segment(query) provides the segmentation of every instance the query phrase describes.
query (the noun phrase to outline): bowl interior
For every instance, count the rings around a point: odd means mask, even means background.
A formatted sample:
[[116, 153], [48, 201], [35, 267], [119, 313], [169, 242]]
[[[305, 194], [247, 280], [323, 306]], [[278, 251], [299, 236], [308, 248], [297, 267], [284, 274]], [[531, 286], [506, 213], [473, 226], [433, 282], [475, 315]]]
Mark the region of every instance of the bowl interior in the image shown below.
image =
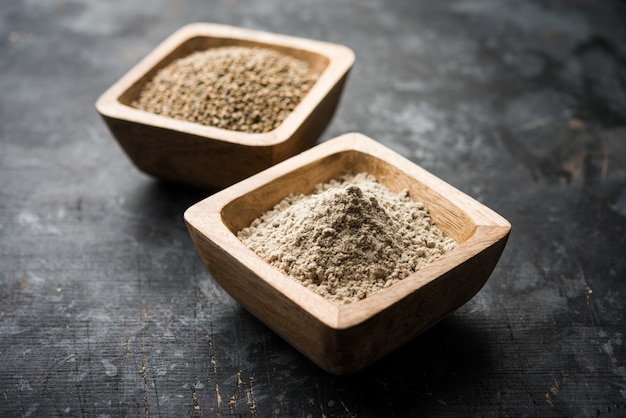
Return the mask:
[[322, 157], [297, 168], [249, 192], [234, 199], [223, 207], [221, 213], [222, 221], [234, 235], [291, 193], [309, 194], [313, 191], [316, 184], [327, 182], [344, 174], [366, 172], [374, 176], [377, 180], [396, 194], [407, 188], [413, 201], [422, 201], [427, 205], [433, 220], [444, 233], [461, 244], [469, 239], [476, 229], [476, 225], [468, 215], [439, 192], [386, 161], [369, 154], [354, 150], [346, 150]]
[[224, 37], [202, 36], [200, 35], [189, 38], [178, 45], [139, 78], [129, 87], [121, 93], [117, 99], [122, 104], [128, 106], [138, 97], [140, 92], [144, 85], [158, 73], [158, 71], [167, 66], [174, 61], [196, 52], [220, 47], [229, 46], [261, 47], [274, 50], [287, 55], [306, 61], [310, 67], [311, 71], [318, 74], [322, 74], [329, 64], [329, 58], [321, 54], [311, 51], [276, 44], [260, 42], [244, 39], [239, 39], [231, 37]]

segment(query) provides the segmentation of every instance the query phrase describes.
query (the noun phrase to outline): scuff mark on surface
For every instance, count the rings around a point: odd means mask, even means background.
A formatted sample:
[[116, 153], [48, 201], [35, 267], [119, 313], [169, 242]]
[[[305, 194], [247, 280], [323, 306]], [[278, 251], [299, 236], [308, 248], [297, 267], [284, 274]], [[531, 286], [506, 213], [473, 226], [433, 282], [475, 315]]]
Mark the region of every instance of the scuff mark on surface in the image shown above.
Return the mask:
[[222, 397], [220, 393], [219, 387], [219, 383], [215, 383], [216, 400], [217, 404], [218, 412], [218, 416], [220, 415], [219, 412], [220, 408], [221, 410]]
[[105, 374], [110, 377], [113, 377], [117, 375], [117, 367], [108, 360], [106, 359], [102, 359], [101, 362], [105, 370]]
[[197, 397], [197, 393], [195, 389], [194, 385], [191, 385], [192, 394], [193, 408], [196, 411], [200, 411], [201, 409], [200, 405], [199, 405]]
[[555, 378], [553, 383], [549, 389], [545, 394], [546, 400], [550, 406], [554, 406], [552, 401], [553, 397], [557, 395], [561, 387], [561, 383]]
[[587, 157], [587, 153], [584, 151], [580, 151], [570, 158], [562, 163], [562, 167], [565, 172], [569, 173], [569, 181], [575, 181], [579, 180], [584, 177], [584, 172], [585, 164]]
[[256, 417], [258, 416], [258, 408], [255, 396], [254, 397], [253, 386], [253, 380], [255, 379], [251, 376], [249, 379], [249, 387], [246, 391], [247, 405], [248, 403], [251, 415], [251, 416]]
[[148, 398], [147, 383], [146, 367], [145, 348], [145, 343], [142, 338], [141, 347], [141, 353], [142, 357], [141, 366], [139, 370], [141, 376], [143, 380], [143, 395], [144, 405], [145, 417], [148, 418], [149, 416]]

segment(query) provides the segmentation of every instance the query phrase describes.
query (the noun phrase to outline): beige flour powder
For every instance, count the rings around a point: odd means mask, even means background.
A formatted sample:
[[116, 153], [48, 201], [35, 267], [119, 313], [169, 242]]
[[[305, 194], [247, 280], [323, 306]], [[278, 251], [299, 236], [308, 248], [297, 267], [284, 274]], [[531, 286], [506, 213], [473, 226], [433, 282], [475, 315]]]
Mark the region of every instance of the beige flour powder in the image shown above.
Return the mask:
[[395, 283], [428, 264], [457, 245], [455, 241], [445, 236], [433, 222], [424, 204], [410, 200], [408, 191], [398, 194], [393, 193], [367, 173], [354, 174], [325, 184], [318, 184], [311, 195], [298, 194], [289, 196], [238, 233], [238, 237], [250, 248], [268, 262], [323, 296], [340, 303], [355, 302]]

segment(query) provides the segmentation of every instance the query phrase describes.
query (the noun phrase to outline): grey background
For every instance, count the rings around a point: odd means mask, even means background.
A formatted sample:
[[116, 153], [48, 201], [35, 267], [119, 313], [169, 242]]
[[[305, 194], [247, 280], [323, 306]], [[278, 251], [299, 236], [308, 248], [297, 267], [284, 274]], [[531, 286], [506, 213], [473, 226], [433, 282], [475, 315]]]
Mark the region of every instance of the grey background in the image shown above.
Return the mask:
[[[491, 0], [245, 1], [131, 1], [30, 0], [3, 2], [0, 8], [0, 390], [0, 416], [400, 416], [626, 416], [626, 326], [624, 302], [626, 288], [626, 7], [623, 1], [497, 1]], [[160, 42], [184, 24], [197, 21], [216, 22], [339, 43], [352, 47], [358, 57], [336, 114], [320, 141], [355, 130], [379, 141], [499, 212], [514, 225], [509, 243], [489, 282], [471, 301], [439, 325], [358, 375], [341, 378], [323, 373], [228, 297], [213, 281], [196, 254], [182, 219], [183, 210], [210, 193], [156, 181], [139, 172], [128, 160], [93, 109], [98, 96]]]

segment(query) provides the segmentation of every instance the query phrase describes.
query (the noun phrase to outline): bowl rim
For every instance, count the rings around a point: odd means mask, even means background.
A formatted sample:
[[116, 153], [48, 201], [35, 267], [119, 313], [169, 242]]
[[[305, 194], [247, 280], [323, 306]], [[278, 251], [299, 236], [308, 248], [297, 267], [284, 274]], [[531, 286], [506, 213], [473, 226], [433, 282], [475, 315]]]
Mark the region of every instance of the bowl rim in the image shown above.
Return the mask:
[[[240, 263], [273, 288], [331, 329], [340, 330], [356, 326], [374, 317], [395, 303], [409, 296], [508, 236], [512, 225], [499, 214], [454, 187], [378, 142], [361, 134], [353, 132], [334, 138], [239, 182], [189, 207], [184, 214], [185, 222], [202, 236], [233, 256]], [[314, 164], [326, 157], [346, 151], [352, 151], [368, 155], [393, 166], [416, 181], [424, 184], [442, 195], [473, 222], [475, 227], [469, 237], [457, 247], [421, 269], [395, 284], [359, 301], [347, 304], [339, 304], [319, 295], [263, 260], [243, 243], [224, 222], [222, 215], [223, 210], [228, 204], [257, 189], [295, 172], [305, 165]]]
[[[304, 38], [214, 23], [190, 23], [177, 30], [163, 41], [113, 84], [97, 99], [95, 107], [102, 116], [190, 134], [213, 141], [217, 140], [236, 144], [254, 146], [271, 146], [287, 141], [312, 112], [349, 71], [355, 60], [355, 54], [351, 49], [343, 45]], [[267, 133], [251, 133], [229, 130], [168, 117], [137, 109], [122, 103], [119, 98], [136, 84], [150, 71], [186, 42], [199, 37], [222, 39], [229, 39], [263, 45], [300, 50], [324, 56], [328, 59], [328, 65], [320, 74], [315, 84], [278, 127]]]

